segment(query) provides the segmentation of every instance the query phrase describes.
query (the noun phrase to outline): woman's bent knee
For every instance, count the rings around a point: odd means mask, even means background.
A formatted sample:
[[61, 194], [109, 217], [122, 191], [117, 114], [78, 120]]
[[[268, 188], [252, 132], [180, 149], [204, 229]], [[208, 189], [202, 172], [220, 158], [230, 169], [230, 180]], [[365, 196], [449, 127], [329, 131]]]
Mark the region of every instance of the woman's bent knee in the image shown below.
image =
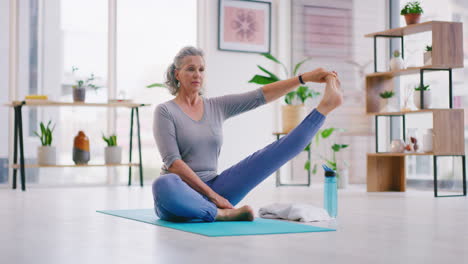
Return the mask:
[[160, 192], [169, 191], [175, 187], [180, 181], [181, 183], [181, 178], [177, 174], [172, 173], [168, 174], [162, 175], [155, 180], [152, 185], [153, 195]]

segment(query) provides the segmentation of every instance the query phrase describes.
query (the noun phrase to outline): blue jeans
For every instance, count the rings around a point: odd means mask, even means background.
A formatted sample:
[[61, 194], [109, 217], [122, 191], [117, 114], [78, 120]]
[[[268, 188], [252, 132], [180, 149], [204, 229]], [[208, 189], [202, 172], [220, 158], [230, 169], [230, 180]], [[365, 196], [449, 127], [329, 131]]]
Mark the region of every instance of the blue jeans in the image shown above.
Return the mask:
[[[287, 162], [303, 151], [306, 146], [310, 143], [317, 132], [324, 122], [325, 118], [321, 113], [314, 109], [295, 129], [280, 139], [257, 151], [238, 163], [227, 169], [213, 179], [205, 183], [214, 191], [226, 199], [234, 206], [242, 200], [252, 189]], [[160, 176], [153, 184], [153, 194], [155, 206], [155, 212], [161, 219], [169, 221], [182, 222], [194, 219], [201, 219], [208, 222], [214, 221], [218, 210], [215, 204], [210, 201], [207, 197], [199, 193], [193, 189], [187, 184], [176, 174], [171, 173]]]

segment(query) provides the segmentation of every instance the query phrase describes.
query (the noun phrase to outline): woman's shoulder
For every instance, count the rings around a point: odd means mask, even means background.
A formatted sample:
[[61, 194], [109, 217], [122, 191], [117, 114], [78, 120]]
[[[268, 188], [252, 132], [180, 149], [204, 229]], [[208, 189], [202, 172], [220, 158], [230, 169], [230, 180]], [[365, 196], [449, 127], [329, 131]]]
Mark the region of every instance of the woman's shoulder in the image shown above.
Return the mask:
[[155, 109], [154, 114], [157, 115], [171, 115], [171, 114], [174, 110], [174, 103], [172, 100], [168, 100], [168, 101], [158, 104]]

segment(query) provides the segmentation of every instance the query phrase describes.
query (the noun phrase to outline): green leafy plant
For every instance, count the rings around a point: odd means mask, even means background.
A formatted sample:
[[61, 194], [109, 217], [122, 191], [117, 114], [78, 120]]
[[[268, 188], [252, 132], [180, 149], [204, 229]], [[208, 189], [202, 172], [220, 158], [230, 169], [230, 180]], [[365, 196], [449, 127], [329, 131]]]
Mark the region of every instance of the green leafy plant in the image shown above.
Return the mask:
[[161, 87], [165, 87], [165, 85], [161, 83], [155, 83], [145, 86], [148, 88]]
[[110, 137], [105, 137], [103, 133], [102, 138], [106, 143], [107, 143], [108, 147], [115, 146], [117, 146], [117, 136], [115, 134], [113, 135], [108, 136]]
[[419, 1], [414, 1], [406, 4], [403, 8], [400, 13], [401, 15], [414, 14], [421, 14], [423, 13], [423, 9], [421, 8], [420, 3]]
[[430, 85], [420, 86], [422, 85], [420, 85], [418, 86], [417, 86], [413, 89], [416, 91], [427, 91], [431, 89], [429, 89]]
[[[87, 78], [83, 80], [81, 79], [76, 80], [76, 84], [71, 87], [74, 88], [92, 88], [95, 90], [99, 89], [101, 87], [94, 84], [91, 82], [95, 81], [95, 76], [92, 72], [90, 76], [90, 77]], [[73, 74], [80, 69], [74, 66], [72, 68], [72, 72]]]
[[336, 143], [331, 146], [332, 151], [332, 159], [325, 159], [326, 162], [330, 168], [337, 172], [338, 170], [336, 157], [336, 153], [343, 149], [347, 148], [350, 145], [344, 144], [336, 144]]
[[[295, 98], [299, 99], [303, 104], [309, 98], [314, 98], [321, 94], [320, 93], [308, 88], [307, 86], [299, 86], [296, 90], [289, 93], [285, 95], [285, 103], [289, 105], [293, 104]], [[253, 76], [249, 83], [254, 83], [262, 85], [268, 84], [282, 80], [278, 76], [259, 65], [256, 66], [263, 72], [267, 75], [257, 75]], [[276, 63], [281, 65], [284, 71], [285, 76], [290, 76], [286, 66], [276, 58], [272, 55], [268, 53], [264, 53], [260, 55]], [[305, 62], [310, 59], [306, 59], [296, 64], [291, 75], [295, 76], [300, 68]]]
[[432, 51], [432, 45], [426, 45], [425, 51], [428, 52]]
[[52, 134], [55, 128], [55, 124], [52, 128], [50, 128], [51, 122], [50, 120], [47, 125], [46, 127], [43, 122], [40, 122], [40, 135], [36, 130], [34, 133], [38, 138], [39, 136], [42, 146], [51, 146], [53, 137]]
[[[328, 164], [329, 167], [337, 171], [337, 166], [336, 153], [343, 149], [348, 147], [350, 145], [338, 144], [335, 143], [331, 145], [332, 154], [332, 158], [326, 158], [319, 154], [319, 157]], [[315, 145], [318, 146], [320, 142], [327, 139], [331, 137], [334, 132], [340, 133], [344, 131], [344, 129], [331, 127], [326, 129], [319, 130], [314, 137]], [[313, 164], [312, 173], [316, 175], [318, 168], [318, 163], [323, 161], [318, 161]], [[311, 164], [308, 160], [304, 166], [304, 170], [311, 170]], [[309, 151], [311, 146], [310, 142], [303, 151]]]
[[393, 91], [384, 91], [384, 92], [379, 94], [381, 98], [386, 99], [392, 98], [395, 94], [395, 92]]
[[394, 57], [396, 58], [400, 57], [400, 51], [399, 50], [395, 50], [393, 53]]

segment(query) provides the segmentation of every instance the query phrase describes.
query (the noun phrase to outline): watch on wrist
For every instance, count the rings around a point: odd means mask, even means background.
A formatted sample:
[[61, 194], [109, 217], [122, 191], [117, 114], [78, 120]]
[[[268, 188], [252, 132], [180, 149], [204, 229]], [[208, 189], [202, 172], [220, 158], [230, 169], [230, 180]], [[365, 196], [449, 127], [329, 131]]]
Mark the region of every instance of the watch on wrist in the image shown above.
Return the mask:
[[299, 82], [303, 85], [305, 85], [305, 83], [302, 78], [302, 75], [300, 75], [298, 76]]

